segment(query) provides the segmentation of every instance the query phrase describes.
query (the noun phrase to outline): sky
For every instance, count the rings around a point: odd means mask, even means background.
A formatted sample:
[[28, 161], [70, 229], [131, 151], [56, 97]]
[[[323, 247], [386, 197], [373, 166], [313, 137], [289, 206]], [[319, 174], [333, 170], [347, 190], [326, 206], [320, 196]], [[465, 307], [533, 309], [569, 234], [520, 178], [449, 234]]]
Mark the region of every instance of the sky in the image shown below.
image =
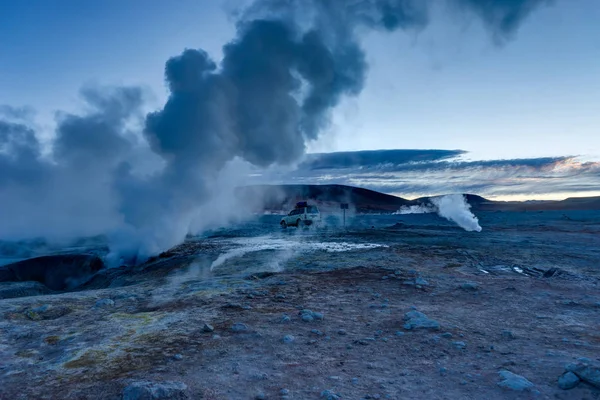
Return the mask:
[[[441, 192], [470, 190], [499, 199], [562, 198], [573, 195], [600, 195], [600, 173], [596, 163], [600, 160], [600, 3], [596, 0], [558, 0], [540, 3], [508, 38], [500, 40], [474, 15], [460, 13], [435, 0], [427, 27], [406, 31], [385, 32], [378, 29], [359, 31], [358, 39], [369, 65], [363, 90], [357, 96], [345, 96], [333, 107], [331, 122], [315, 140], [308, 143], [308, 152], [319, 153], [390, 149], [461, 150], [448, 159], [436, 159], [428, 167], [422, 164], [410, 170], [390, 152], [394, 170], [372, 165], [336, 166], [323, 174], [308, 173], [301, 167], [276, 181], [298, 180], [308, 182], [356, 184], [410, 197]], [[57, 112], [81, 112], [86, 106], [79, 93], [83, 85], [134, 85], [144, 88], [144, 113], [160, 109], [170, 96], [164, 77], [165, 61], [187, 49], [203, 49], [218, 63], [223, 57], [222, 46], [236, 37], [234, 11], [245, 2], [188, 0], [171, 1], [139, 0], [119, 1], [34, 0], [0, 2], [0, 110], [28, 110], [29, 119], [42, 143], [49, 143], [55, 135]], [[274, 179], [273, 174], [263, 173], [262, 178]], [[499, 160], [520, 160], [510, 163], [501, 164]], [[409, 160], [411, 167], [422, 161]]]

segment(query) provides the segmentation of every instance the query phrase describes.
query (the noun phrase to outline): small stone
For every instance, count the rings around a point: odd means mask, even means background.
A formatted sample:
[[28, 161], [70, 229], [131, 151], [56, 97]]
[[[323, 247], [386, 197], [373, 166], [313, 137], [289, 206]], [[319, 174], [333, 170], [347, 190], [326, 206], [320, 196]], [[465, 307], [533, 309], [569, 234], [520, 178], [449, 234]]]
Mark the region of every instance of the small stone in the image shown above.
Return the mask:
[[439, 372], [441, 376], [445, 376], [447, 373], [447, 369], [444, 367], [440, 367], [439, 370]]
[[578, 385], [580, 381], [579, 377], [574, 373], [569, 371], [566, 371], [558, 380], [558, 385], [561, 389], [566, 390], [572, 389], [573, 388]]
[[246, 324], [240, 323], [236, 323], [232, 325], [231, 330], [234, 332], [243, 332], [248, 331], [248, 327]]
[[347, 333], [344, 329], [340, 329], [336, 332], [340, 335], [346, 335]]
[[277, 299], [286, 299], [286, 296], [283, 294], [278, 294], [274, 297]]
[[511, 340], [516, 338], [516, 337], [512, 331], [508, 330], [503, 330], [502, 333], [502, 337], [506, 339], [510, 339]]
[[401, 337], [399, 336], [404, 336], [405, 334], [405, 333], [401, 331], [397, 331], [396, 330], [395, 335]]
[[154, 400], [167, 399], [178, 400], [189, 399], [186, 393], [187, 387], [184, 383], [180, 382], [165, 381], [160, 383], [147, 381], [139, 381], [129, 385], [123, 390], [122, 397], [123, 400]]
[[283, 323], [287, 323], [291, 321], [291, 318], [287, 315], [283, 315], [281, 319], [282, 324]]
[[522, 376], [518, 375], [506, 370], [500, 370], [499, 375], [504, 379], [498, 383], [499, 386], [505, 388], [517, 391], [532, 391], [534, 387], [534, 384]]
[[317, 312], [313, 312], [312, 315], [314, 319], [319, 320], [323, 320], [324, 316], [323, 313]]
[[183, 355], [181, 354], [175, 354], [173, 357], [173, 359], [179, 361], [183, 359]]
[[466, 343], [462, 341], [456, 341], [452, 343], [457, 349], [464, 349], [466, 347]]
[[421, 277], [417, 277], [415, 280], [415, 284], [421, 286], [428, 286], [429, 284], [429, 282], [425, 280], [425, 279]]
[[386, 275], [387, 276], [384, 276], [380, 279], [385, 280], [386, 280], [390, 278]]
[[214, 331], [214, 327], [211, 325], [207, 323], [205, 323], [202, 329], [203, 332], [208, 333], [212, 332]]
[[97, 308], [106, 308], [113, 307], [115, 304], [113, 300], [111, 299], [100, 299], [96, 301], [95, 306]]
[[322, 332], [316, 329], [312, 329], [311, 332], [313, 334], [320, 336], [324, 335], [323, 334]]
[[477, 283], [473, 282], [466, 282], [462, 284], [461, 283], [460, 287], [462, 290], [469, 291], [475, 291], [479, 289], [479, 287]]
[[447, 338], [448, 339], [453, 337], [452, 333], [448, 332], [445, 332], [444, 334], [443, 332], [441, 336], [444, 338]]
[[294, 342], [295, 341], [295, 337], [292, 335], [285, 335], [283, 338], [283, 343], [289, 344]]
[[311, 314], [303, 314], [301, 318], [303, 322], [311, 322], [315, 320]]
[[352, 384], [358, 384], [359, 380], [358, 378], [352, 378], [351, 380]]
[[337, 400], [341, 398], [342, 397], [335, 393], [334, 392], [334, 391], [330, 389], [328, 390], [323, 390], [320, 395], [322, 399], [329, 400]]
[[259, 393], [255, 396], [255, 400], [266, 400], [267, 397], [266, 396], [264, 393]]
[[290, 391], [289, 390], [284, 388], [285, 389], [281, 389], [279, 393], [280, 393], [281, 396], [285, 396], [289, 395]]

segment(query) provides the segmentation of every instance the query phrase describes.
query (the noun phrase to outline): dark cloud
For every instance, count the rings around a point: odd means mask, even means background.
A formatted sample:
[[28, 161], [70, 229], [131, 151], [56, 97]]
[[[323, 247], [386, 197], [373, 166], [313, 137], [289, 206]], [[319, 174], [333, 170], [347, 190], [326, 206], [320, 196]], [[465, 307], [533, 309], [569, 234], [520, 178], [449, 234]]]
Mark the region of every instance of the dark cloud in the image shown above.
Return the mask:
[[300, 170], [336, 169], [351, 168], [385, 168], [414, 163], [422, 163], [454, 158], [466, 153], [462, 150], [406, 150], [386, 150], [343, 152], [308, 154], [303, 162], [299, 167]]
[[460, 156], [466, 152], [459, 150], [450, 151], [440, 150], [386, 150], [369, 152], [362, 151], [354, 152], [312, 154], [292, 172], [271, 171], [263, 176], [259, 176], [252, 178], [259, 182], [269, 182], [307, 184], [343, 184], [363, 187], [388, 193], [393, 193], [407, 197], [414, 197], [459, 192], [473, 193], [490, 196], [523, 195], [534, 196], [544, 194], [562, 192], [586, 192], [597, 191], [600, 186], [600, 162], [582, 162], [576, 157], [554, 157], [519, 159], [471, 161], [460, 160]]
[[536, 9], [542, 6], [551, 4], [554, 0], [452, 0], [458, 7], [473, 12], [481, 18], [485, 25], [491, 32], [494, 38], [497, 43], [502, 43], [509, 39], [513, 38], [523, 21]]

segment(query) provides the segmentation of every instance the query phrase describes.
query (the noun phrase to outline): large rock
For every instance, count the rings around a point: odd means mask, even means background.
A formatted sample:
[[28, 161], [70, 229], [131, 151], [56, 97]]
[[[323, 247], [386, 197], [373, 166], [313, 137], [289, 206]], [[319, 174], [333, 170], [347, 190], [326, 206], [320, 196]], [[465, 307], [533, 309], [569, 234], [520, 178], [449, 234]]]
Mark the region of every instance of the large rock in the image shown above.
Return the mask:
[[187, 387], [184, 383], [180, 382], [167, 381], [161, 382], [139, 381], [129, 385], [123, 390], [122, 399], [125, 400], [158, 400], [163, 399], [178, 400], [189, 399], [186, 393]]
[[420, 312], [414, 310], [405, 314], [404, 319], [405, 323], [404, 328], [408, 330], [424, 329], [433, 330], [440, 330], [440, 325], [437, 321], [430, 319], [424, 314]]
[[36, 281], [41, 283], [50, 289], [59, 291], [72, 289], [86, 282], [98, 271], [104, 267], [104, 264], [99, 257], [91, 255], [53, 255], [51, 256], [43, 256], [21, 261], [0, 267], [0, 282], [15, 282]]
[[581, 380], [595, 387], [600, 388], [600, 366], [589, 365], [588, 363], [580, 363], [576, 364], [569, 364], [566, 368], [568, 372], [571, 372], [578, 376]]
[[506, 370], [500, 370], [499, 375], [504, 379], [498, 383], [499, 386], [508, 389], [516, 391], [535, 391], [534, 384], [522, 376], [518, 375]]
[[559, 376], [558, 383], [559, 387], [564, 390], [568, 390], [573, 388], [579, 384], [580, 380], [578, 376], [572, 372], [568, 371], [567, 370], [560, 378]]

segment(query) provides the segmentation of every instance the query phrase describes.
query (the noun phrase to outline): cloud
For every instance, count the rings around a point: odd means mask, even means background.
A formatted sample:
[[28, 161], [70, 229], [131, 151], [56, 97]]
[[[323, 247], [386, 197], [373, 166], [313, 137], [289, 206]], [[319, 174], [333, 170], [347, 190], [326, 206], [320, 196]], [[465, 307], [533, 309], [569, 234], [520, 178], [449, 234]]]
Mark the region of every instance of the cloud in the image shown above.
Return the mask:
[[382, 150], [382, 151], [330, 153], [308, 155], [306, 161], [300, 164], [295, 170], [281, 171], [266, 171], [252, 179], [263, 182], [274, 181], [281, 183], [343, 184], [358, 186], [411, 198], [416, 197], [461, 192], [500, 197], [511, 195], [522, 195], [536, 197], [534, 195], [569, 192], [595, 192], [600, 186], [600, 162], [583, 162], [577, 157], [566, 156], [522, 159], [467, 161], [460, 158], [467, 152], [460, 150]]
[[375, 168], [392, 167], [412, 163], [420, 163], [436, 161], [457, 157], [465, 153], [463, 150], [377, 150], [373, 151], [338, 152], [330, 153], [322, 153], [308, 154], [299, 169], [313, 170], [330, 169], [355, 168]]

